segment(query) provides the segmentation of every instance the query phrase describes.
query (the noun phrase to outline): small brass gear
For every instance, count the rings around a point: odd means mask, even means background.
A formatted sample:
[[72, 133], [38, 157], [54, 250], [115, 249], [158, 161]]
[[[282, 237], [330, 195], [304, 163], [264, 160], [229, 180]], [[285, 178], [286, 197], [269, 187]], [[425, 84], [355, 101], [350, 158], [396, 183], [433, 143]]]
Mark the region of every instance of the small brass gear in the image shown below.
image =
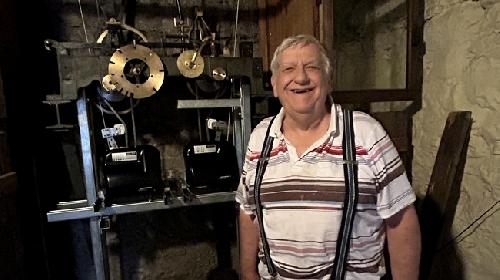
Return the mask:
[[195, 78], [199, 76], [203, 73], [204, 67], [204, 61], [200, 54], [193, 50], [186, 50], [180, 54], [177, 60], [177, 66], [180, 72], [184, 77], [191, 78]]

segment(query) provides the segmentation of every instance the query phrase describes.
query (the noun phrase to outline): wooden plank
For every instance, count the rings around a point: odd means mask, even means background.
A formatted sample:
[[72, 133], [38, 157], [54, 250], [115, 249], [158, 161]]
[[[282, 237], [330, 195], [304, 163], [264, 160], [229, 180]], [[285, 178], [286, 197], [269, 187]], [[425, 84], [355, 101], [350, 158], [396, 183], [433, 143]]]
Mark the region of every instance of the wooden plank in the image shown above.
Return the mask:
[[300, 34], [307, 34], [315, 36], [319, 35], [315, 30], [317, 26], [316, 24], [318, 21], [316, 13], [317, 13], [316, 0], [290, 0], [287, 4], [282, 11], [282, 23], [283, 29], [282, 38], [278, 38], [277, 46], [281, 41], [281, 40], [289, 36]]
[[425, 45], [423, 37], [424, 15], [424, 5], [422, 1], [414, 0], [407, 0], [407, 45], [406, 68], [406, 88], [411, 90], [414, 99], [421, 99], [423, 79], [423, 56], [425, 53]]
[[269, 63], [271, 63], [273, 54], [278, 44], [277, 41], [281, 38], [283, 38], [282, 29], [283, 31], [282, 24], [282, 19], [281, 21], [283, 5], [277, 0], [268, 0], [269, 5], [268, 8], [269, 13], [268, 16], [268, 24], [269, 32], [268, 36], [269, 44], [268, 42], [270, 55], [269, 59]]
[[0, 261], [2, 269], [0, 269], [0, 279], [22, 279], [22, 245], [19, 232], [19, 222], [17, 216], [17, 187], [16, 173], [11, 172], [0, 176], [0, 256]]
[[1, 67], [0, 70], [0, 119], [4, 119], [7, 117], [6, 110], [5, 98], [3, 85], [3, 81]]
[[320, 25], [319, 36], [320, 40], [323, 44], [327, 50], [331, 59], [334, 64], [334, 52], [333, 54], [334, 46], [334, 14], [333, 5], [334, 1], [321, 1], [319, 9], [320, 13], [319, 18], [319, 27]]
[[12, 166], [10, 160], [10, 151], [8, 145], [7, 139], [7, 135], [5, 131], [0, 130], [0, 174], [4, 174], [13, 171]]
[[457, 253], [452, 245], [446, 248], [446, 258], [438, 258], [436, 254], [443, 253], [443, 247], [450, 239], [451, 229], [456, 208], [459, 198], [461, 185], [472, 123], [471, 111], [451, 112], [447, 119], [436, 158], [426, 196], [419, 210], [422, 234], [421, 279], [457, 279], [448, 273], [457, 273], [457, 269], [446, 270], [446, 265], [442, 265]]
[[7, 116], [5, 99], [4, 94], [2, 73], [0, 68], [0, 174], [4, 174], [12, 171], [10, 160], [9, 151], [7, 140], [7, 136], [6, 132], [7, 126]]
[[14, 172], [9, 172], [0, 176], [0, 198], [10, 195], [12, 195], [16, 190], [16, 181], [17, 183], [16, 177], [16, 173]]
[[272, 56], [269, 49], [269, 42], [268, 38], [269, 34], [269, 28], [268, 23], [269, 25], [267, 14], [268, 14], [267, 7], [267, 0], [258, 0], [259, 20], [258, 19], [259, 31], [259, 43], [260, 55], [263, 61], [263, 70], [268, 72], [270, 63]]
[[268, 32], [269, 30], [268, 37], [269, 52], [270, 54], [269, 59], [269, 63], [271, 62], [273, 53], [278, 45], [280, 40], [284, 39], [283, 28], [284, 30], [283, 23], [283, 19], [282, 21], [284, 5], [278, 0], [268, 0]]
[[258, 0], [259, 16], [259, 42], [260, 54], [263, 58], [263, 62], [264, 70], [269, 70], [269, 66], [275, 49], [282, 41], [286, 37], [299, 34], [307, 34], [314, 35], [319, 37], [319, 3], [315, 0], [289, 0], [285, 1], [275, 0]]

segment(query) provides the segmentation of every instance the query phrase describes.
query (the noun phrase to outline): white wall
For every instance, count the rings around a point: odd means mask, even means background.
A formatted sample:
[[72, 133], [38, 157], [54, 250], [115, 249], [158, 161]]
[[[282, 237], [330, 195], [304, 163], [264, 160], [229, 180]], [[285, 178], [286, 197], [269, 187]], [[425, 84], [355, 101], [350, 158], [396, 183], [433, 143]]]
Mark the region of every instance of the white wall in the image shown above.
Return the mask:
[[[461, 110], [472, 111], [473, 123], [470, 142], [459, 202], [453, 226], [455, 236], [500, 198], [500, 187], [498, 183], [500, 179], [500, 1], [454, 1], [426, 0], [424, 38], [427, 48], [424, 60], [423, 104], [421, 110], [414, 117], [414, 157], [413, 166], [414, 186], [418, 193], [424, 194], [429, 180], [445, 121], [449, 112]], [[464, 270], [464, 279], [473, 280], [477, 279], [486, 280], [500, 279], [500, 205], [498, 204], [491, 212], [483, 218], [484, 222], [475, 229], [471, 228], [466, 234], [474, 232], [457, 245]]]

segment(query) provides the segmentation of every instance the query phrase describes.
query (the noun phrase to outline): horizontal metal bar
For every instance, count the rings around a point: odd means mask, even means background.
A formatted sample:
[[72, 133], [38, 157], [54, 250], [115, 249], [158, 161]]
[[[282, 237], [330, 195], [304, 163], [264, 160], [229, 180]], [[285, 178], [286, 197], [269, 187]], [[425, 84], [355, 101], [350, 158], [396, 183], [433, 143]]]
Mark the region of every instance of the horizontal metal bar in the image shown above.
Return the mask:
[[186, 202], [180, 197], [174, 198], [172, 202], [166, 205], [162, 200], [147, 202], [142, 202], [126, 204], [113, 204], [112, 206], [104, 208], [101, 211], [95, 212], [92, 206], [78, 208], [53, 210], [47, 213], [48, 222], [56, 222], [89, 218], [94, 217], [110, 216], [122, 214], [142, 212], [157, 210], [171, 209], [188, 206], [201, 205], [234, 201], [235, 196], [234, 192], [221, 192], [215, 193], [201, 195], [197, 195], [193, 201]]
[[87, 200], [83, 199], [84, 200], [79, 200], [63, 202], [58, 202], [57, 207], [58, 210], [65, 209], [71, 209], [84, 207], [88, 206]]
[[239, 107], [241, 106], [240, 99], [203, 99], [201, 100], [178, 100], [177, 107], [177, 109], [204, 108], [212, 108], [235, 107]]
[[[47, 39], [45, 42], [46, 49], [52, 47], [58, 49], [110, 49], [110, 45], [99, 43], [92, 43], [70, 42], [59, 42], [55, 40]], [[164, 42], [141, 42], [140, 44], [147, 47], [152, 48], [193, 48], [193, 43]]]

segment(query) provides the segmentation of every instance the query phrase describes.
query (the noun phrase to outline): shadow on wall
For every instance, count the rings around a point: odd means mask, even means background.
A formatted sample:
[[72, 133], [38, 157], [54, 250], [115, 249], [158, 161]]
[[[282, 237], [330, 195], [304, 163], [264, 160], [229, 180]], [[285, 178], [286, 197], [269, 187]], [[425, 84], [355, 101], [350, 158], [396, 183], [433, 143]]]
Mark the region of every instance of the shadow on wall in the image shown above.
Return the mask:
[[[420, 268], [420, 280], [444, 279], [465, 280], [464, 273], [462, 256], [458, 250], [456, 240], [454, 240], [449, 231], [443, 230], [447, 232], [440, 237], [439, 230], [443, 225], [443, 219], [439, 217], [440, 209], [437, 202], [431, 199], [428, 199], [419, 206], [419, 216], [421, 225], [422, 239], [422, 254]], [[439, 242], [439, 239], [446, 241], [444, 242]]]

